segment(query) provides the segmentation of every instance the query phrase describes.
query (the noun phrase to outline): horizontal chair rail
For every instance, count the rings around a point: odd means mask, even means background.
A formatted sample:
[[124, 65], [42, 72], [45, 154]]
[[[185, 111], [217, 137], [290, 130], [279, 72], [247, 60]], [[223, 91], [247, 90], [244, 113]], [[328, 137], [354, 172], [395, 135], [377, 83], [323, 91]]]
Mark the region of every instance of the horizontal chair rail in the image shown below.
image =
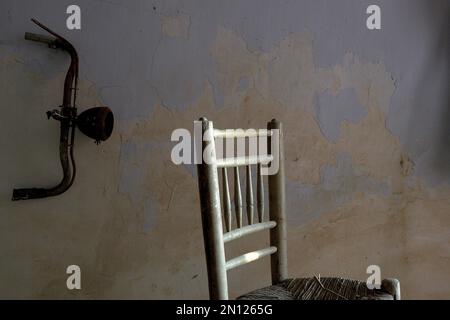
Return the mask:
[[235, 138], [256, 137], [265, 137], [272, 136], [272, 131], [270, 130], [265, 129], [251, 130], [236, 130], [232, 129], [230, 130], [226, 130], [214, 129], [214, 137], [217, 138]]
[[267, 248], [247, 253], [232, 259], [226, 262], [226, 268], [227, 272], [229, 270], [245, 264], [259, 259], [266, 256], [270, 255], [276, 252], [278, 248], [274, 247], [269, 247]]
[[267, 155], [262, 155], [260, 156], [251, 156], [237, 157], [229, 158], [217, 159], [216, 162], [217, 167], [219, 168], [236, 167], [248, 165], [254, 165], [260, 163], [261, 163], [265, 164], [273, 160], [273, 156]]
[[226, 243], [240, 238], [249, 234], [255, 233], [261, 231], [270, 229], [275, 227], [277, 222], [273, 221], [269, 221], [267, 222], [257, 223], [233, 230], [228, 232], [223, 235], [223, 239], [224, 243]]

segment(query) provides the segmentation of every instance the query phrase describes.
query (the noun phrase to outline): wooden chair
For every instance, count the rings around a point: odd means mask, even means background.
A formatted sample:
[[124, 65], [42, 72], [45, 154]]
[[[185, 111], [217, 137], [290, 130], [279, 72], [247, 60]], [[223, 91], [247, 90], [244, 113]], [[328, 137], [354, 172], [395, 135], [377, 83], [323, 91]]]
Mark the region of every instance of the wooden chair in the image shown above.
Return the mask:
[[[227, 271], [266, 256], [271, 255], [271, 266], [272, 286], [256, 290], [237, 298], [240, 299], [400, 299], [400, 285], [397, 279], [383, 279], [380, 289], [369, 290], [365, 282], [340, 278], [302, 278], [292, 279], [288, 277], [287, 258], [287, 237], [285, 199], [284, 152], [282, 124], [274, 119], [268, 123], [267, 130], [239, 131], [218, 130], [213, 128], [213, 122], [201, 117], [202, 131], [202, 154], [209, 154], [209, 161], [202, 160], [197, 166], [203, 231], [206, 257], [210, 299], [228, 299]], [[263, 137], [267, 139], [268, 153], [262, 154], [220, 159], [216, 157], [215, 138], [225, 138], [230, 139]], [[225, 243], [262, 230], [270, 230], [270, 247], [241, 255], [227, 261], [225, 255]], [[271, 149], [272, 140], [278, 138], [278, 164], [278, 172], [268, 176], [269, 194], [269, 221], [264, 220], [264, 188], [262, 170], [262, 165], [274, 159]], [[247, 225], [243, 226], [241, 186], [238, 167], [246, 166], [246, 201]], [[227, 168], [234, 168], [234, 202], [236, 221], [236, 228], [232, 231], [232, 213]], [[256, 206], [258, 222], [254, 222], [254, 204], [251, 165], [257, 166]], [[218, 169], [222, 170], [222, 199], [225, 227], [225, 234], [223, 229]]]

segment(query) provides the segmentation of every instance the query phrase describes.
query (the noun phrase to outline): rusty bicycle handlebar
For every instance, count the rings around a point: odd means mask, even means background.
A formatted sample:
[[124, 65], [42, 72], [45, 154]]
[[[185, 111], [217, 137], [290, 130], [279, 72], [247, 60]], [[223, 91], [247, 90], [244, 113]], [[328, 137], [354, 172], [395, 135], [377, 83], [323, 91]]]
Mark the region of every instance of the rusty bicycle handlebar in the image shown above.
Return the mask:
[[39, 34], [32, 33], [28, 32], [26, 32], [24, 37], [25, 39], [26, 40], [39, 42], [51, 45], [55, 42], [55, 38]]
[[76, 166], [74, 156], [74, 146], [75, 130], [77, 125], [81, 132], [94, 139], [97, 144], [101, 141], [108, 139], [112, 132], [113, 128], [114, 118], [111, 110], [107, 106], [90, 108], [77, 116], [76, 100], [79, 69], [79, 63], [77, 51], [70, 42], [35, 19], [30, 20], [51, 35], [49, 36], [26, 32], [24, 36], [26, 40], [34, 41], [46, 44], [51, 48], [56, 49], [60, 49], [68, 53], [71, 59], [70, 65], [66, 74], [64, 82], [63, 100], [60, 109], [55, 109], [47, 112], [48, 119], [52, 118], [60, 122], [60, 134], [59, 153], [63, 176], [59, 184], [50, 188], [29, 188], [13, 189], [12, 201], [42, 198], [59, 195], [63, 193], [69, 189], [73, 183], [76, 175]]
[[65, 78], [64, 87], [63, 102], [59, 110], [49, 111], [46, 115], [60, 121], [60, 143], [59, 148], [60, 156], [60, 160], [63, 172], [63, 177], [59, 184], [50, 188], [28, 188], [14, 189], [12, 200], [21, 200], [41, 198], [59, 195], [65, 192], [73, 183], [76, 173], [76, 167], [73, 153], [75, 129], [76, 109], [75, 105], [78, 76], [78, 54], [71, 43], [35, 19], [30, 20], [53, 36], [53, 38], [48, 36], [26, 32], [24, 39], [48, 44], [50, 48], [61, 49], [69, 53], [71, 58], [71, 62]]

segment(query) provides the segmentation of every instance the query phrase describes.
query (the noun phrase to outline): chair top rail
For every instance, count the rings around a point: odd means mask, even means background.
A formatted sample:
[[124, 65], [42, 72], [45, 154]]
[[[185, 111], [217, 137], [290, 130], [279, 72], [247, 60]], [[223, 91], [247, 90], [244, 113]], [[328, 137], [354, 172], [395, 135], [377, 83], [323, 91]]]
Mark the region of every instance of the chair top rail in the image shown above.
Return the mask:
[[241, 129], [227, 129], [223, 130], [219, 129], [214, 129], [214, 138], [235, 138], [256, 137], [267, 137], [272, 136], [272, 131], [267, 129], [245, 129], [247, 130]]

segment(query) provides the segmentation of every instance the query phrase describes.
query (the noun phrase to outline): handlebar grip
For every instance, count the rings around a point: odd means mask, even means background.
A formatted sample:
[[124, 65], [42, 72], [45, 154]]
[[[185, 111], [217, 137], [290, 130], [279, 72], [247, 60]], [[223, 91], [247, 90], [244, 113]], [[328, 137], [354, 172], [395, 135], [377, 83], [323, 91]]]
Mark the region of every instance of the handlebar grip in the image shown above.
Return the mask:
[[38, 34], [27, 32], [26, 32], [24, 36], [25, 40], [35, 41], [38, 42], [44, 43], [50, 45], [54, 44], [55, 40], [57, 40], [53, 37], [51, 37], [44, 35]]
[[47, 193], [47, 190], [43, 188], [25, 188], [23, 189], [13, 189], [13, 195], [12, 199], [13, 201], [22, 200], [33, 199], [46, 197]]

